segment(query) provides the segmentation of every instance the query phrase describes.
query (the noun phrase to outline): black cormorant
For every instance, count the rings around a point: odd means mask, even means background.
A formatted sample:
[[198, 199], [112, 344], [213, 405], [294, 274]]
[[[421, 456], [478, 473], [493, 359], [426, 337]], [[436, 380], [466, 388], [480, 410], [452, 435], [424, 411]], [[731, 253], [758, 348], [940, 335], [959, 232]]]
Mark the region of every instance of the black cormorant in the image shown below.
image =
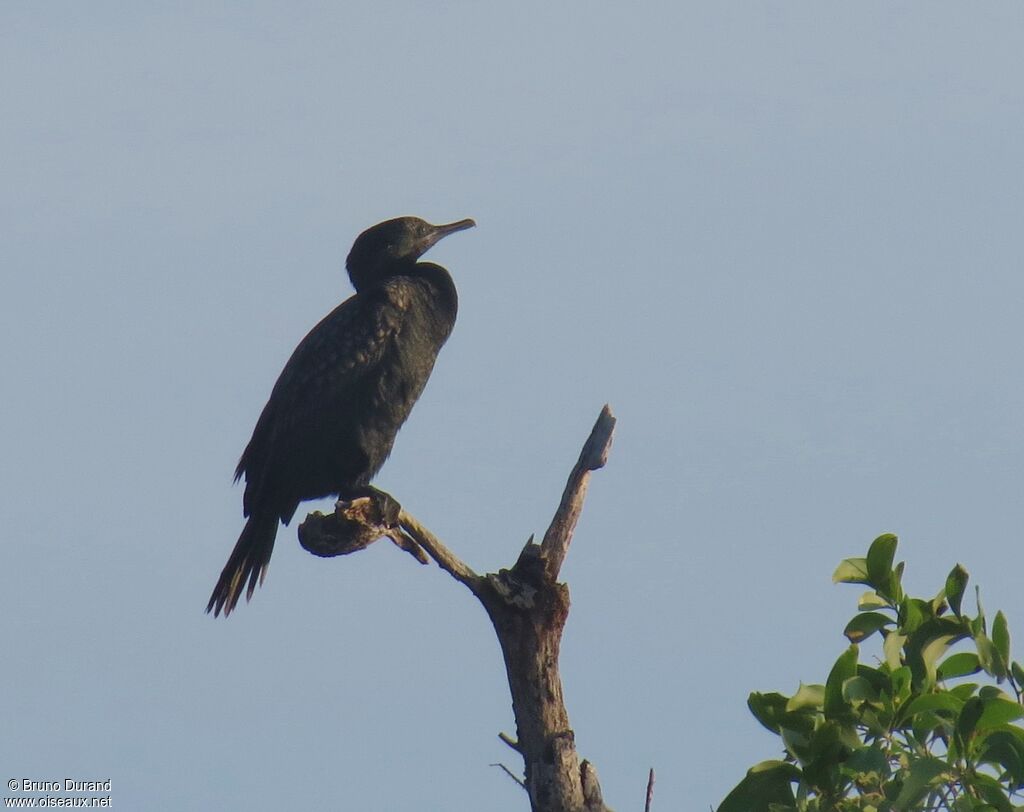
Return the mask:
[[246, 477], [243, 507], [247, 522], [210, 597], [207, 612], [230, 614], [245, 588], [247, 600], [265, 576], [280, 521], [288, 524], [301, 501], [330, 496], [348, 499], [380, 493], [368, 485], [390, 453], [398, 431], [423, 390], [439, 352], [453, 328], [457, 311], [457, 292], [449, 273], [441, 266], [416, 260], [442, 237], [476, 225], [471, 218], [436, 227], [416, 217], [402, 217], [377, 224], [357, 237], [345, 264], [356, 293], [328, 314], [299, 344], [282, 371], [236, 468], [235, 480]]

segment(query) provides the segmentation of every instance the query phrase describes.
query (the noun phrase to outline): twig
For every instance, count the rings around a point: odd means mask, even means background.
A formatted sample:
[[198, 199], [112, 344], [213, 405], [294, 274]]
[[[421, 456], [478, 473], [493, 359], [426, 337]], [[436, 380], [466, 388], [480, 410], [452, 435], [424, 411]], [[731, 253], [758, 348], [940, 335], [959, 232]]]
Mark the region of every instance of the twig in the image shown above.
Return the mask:
[[399, 525], [412, 539], [415, 543], [421, 547], [437, 562], [439, 566], [476, 594], [480, 588], [481, 578], [475, 572], [444, 545], [437, 537], [410, 514], [403, 509], [399, 516]]
[[541, 544], [541, 553], [546, 563], [546, 574], [552, 583], [556, 581], [570, 544], [586, 495], [590, 472], [603, 467], [607, 460], [616, 421], [607, 403], [602, 410], [581, 452], [579, 459], [571, 472], [559, 505]]
[[492, 763], [488, 766], [494, 767], [498, 767], [501, 769], [525, 791], [527, 789], [524, 781], [517, 776], [505, 765], [501, 763]]
[[652, 803], [655, 779], [655, 773], [653, 767], [650, 769], [646, 795], [645, 812], [650, 812]]

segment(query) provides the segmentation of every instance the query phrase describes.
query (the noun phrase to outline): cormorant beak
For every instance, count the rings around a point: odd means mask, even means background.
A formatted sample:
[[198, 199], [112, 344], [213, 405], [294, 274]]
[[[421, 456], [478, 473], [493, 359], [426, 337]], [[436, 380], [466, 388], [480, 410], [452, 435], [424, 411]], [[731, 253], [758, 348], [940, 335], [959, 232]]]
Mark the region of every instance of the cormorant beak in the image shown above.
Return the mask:
[[422, 253], [429, 249], [441, 239], [453, 233], [475, 227], [476, 224], [474, 220], [468, 218], [447, 224], [432, 226], [433, 230], [424, 237], [422, 243]]

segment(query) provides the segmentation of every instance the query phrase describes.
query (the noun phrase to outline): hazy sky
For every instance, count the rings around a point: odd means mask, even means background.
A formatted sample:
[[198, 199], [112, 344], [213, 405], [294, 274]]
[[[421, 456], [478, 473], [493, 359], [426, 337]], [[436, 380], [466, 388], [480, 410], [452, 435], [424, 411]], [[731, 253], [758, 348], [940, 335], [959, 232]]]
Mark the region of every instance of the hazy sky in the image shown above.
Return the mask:
[[499, 650], [484, 613], [464, 587], [384, 543], [349, 558], [317, 560], [282, 529], [265, 587], [225, 622], [202, 611], [241, 526], [241, 492], [230, 476], [280, 368], [306, 330], [351, 292], [342, 263], [355, 235], [378, 220], [409, 213], [438, 222], [473, 216], [480, 227], [448, 239], [428, 256], [450, 268], [460, 290], [460, 321], [378, 481], [479, 572], [511, 565], [528, 535], [545, 530], [568, 471], [605, 401], [620, 418], [609, 466], [597, 475], [564, 572], [574, 598], [561, 663], [579, 753], [595, 762], [610, 806], [641, 809], [648, 767], [658, 770], [654, 810], [708, 809], [777, 745], [745, 709], [750, 690], [790, 691], [828, 675], [859, 590], [830, 584], [832, 568], [886, 530], [899, 533], [909, 589], [931, 596], [958, 559], [1024, 641], [1024, 378], [1021, 373], [1024, 230], [1024, 6], [1016, 3], [204, 3], [13, 2], [0, 3], [0, 360], [4, 374], [0, 461], [0, 639], [4, 640], [0, 779], [111, 779], [114, 809], [526, 810], [526, 797], [492, 762], [522, 768], [496, 734], [515, 731]]

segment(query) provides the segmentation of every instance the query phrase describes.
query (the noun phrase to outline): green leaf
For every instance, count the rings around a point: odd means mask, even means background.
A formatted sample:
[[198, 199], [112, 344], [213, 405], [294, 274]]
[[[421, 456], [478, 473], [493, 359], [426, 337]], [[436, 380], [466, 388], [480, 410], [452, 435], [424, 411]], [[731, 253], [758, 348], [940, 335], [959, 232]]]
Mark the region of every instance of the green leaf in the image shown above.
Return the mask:
[[948, 689], [948, 692], [963, 701], [965, 701], [975, 694], [979, 687], [977, 683], [964, 683]]
[[885, 692], [892, 695], [892, 679], [891, 675], [888, 671], [881, 668], [874, 668], [859, 662], [857, 669], [857, 676], [868, 681], [876, 695]]
[[876, 740], [885, 736], [889, 733], [891, 725], [891, 716], [886, 707], [879, 703], [865, 702], [855, 706], [858, 713], [858, 728], [861, 732], [865, 741]]
[[744, 779], [731, 791], [717, 808], [717, 812], [769, 812], [771, 804], [781, 804], [791, 806], [796, 803], [792, 788], [792, 782], [800, 780], [801, 772], [793, 765], [782, 761], [774, 760], [759, 763], [750, 769]]
[[915, 686], [921, 689], [931, 688], [937, 676], [937, 662], [953, 643], [968, 635], [962, 624], [950, 618], [932, 618], [921, 625], [909, 638], [905, 646], [907, 661], [913, 672]]
[[[913, 717], [909, 726], [912, 736], [908, 736], [908, 740], [916, 740], [919, 749], [923, 752], [927, 747], [926, 743], [938, 736], [946, 738], [953, 732], [955, 720], [943, 715], [933, 712], [922, 712]], [[950, 751], [954, 749], [951, 744]]]
[[1010, 639], [1006, 617], [1002, 611], [997, 611], [993, 621], [991, 637], [996, 649], [1001, 656], [1004, 664], [1009, 663], [1010, 659]]
[[998, 808], [991, 805], [978, 798], [967, 795], [962, 795], [953, 801], [953, 805], [950, 808], [952, 812], [1001, 812]]
[[952, 716], [959, 714], [965, 702], [946, 692], [929, 694], [919, 695], [900, 708], [899, 717], [901, 725], [919, 713], [941, 711]]
[[[883, 534], [875, 539], [870, 546], [866, 560], [869, 582], [878, 589], [882, 587], [886, 592], [891, 580], [893, 560], [898, 542], [895, 534]], [[886, 596], [892, 598], [891, 594]]]
[[773, 733], [777, 733], [779, 724], [786, 711], [787, 697], [779, 693], [766, 693], [752, 692], [748, 698], [748, 707], [753, 716], [766, 728]]
[[[1024, 812], [1021, 807], [1014, 807], [1004, 802], [1003, 806], [996, 806], [988, 803], [979, 797], [975, 798], [968, 796], [962, 796], [956, 800], [951, 808], [953, 812]], [[793, 812], [794, 807], [777, 806], [770, 808], [770, 812]]]
[[868, 611], [883, 608], [891, 608], [892, 603], [874, 591], [867, 591], [862, 594], [858, 601], [857, 607], [859, 611]]
[[1004, 768], [1010, 775], [1015, 784], [1020, 785], [1024, 784], [1024, 732], [1017, 728], [998, 730], [988, 733], [982, 741], [978, 761], [998, 764]]
[[1006, 664], [992, 640], [983, 632], [975, 634], [975, 643], [979, 658], [979, 662], [984, 670], [999, 680], [1007, 676]]
[[856, 734], [834, 721], [827, 721], [813, 733], [807, 749], [803, 768], [804, 780], [818, 787], [835, 787], [840, 777], [840, 768], [855, 748], [864, 745]]
[[981, 670], [978, 655], [972, 652], [964, 652], [952, 655], [939, 665], [937, 671], [937, 679], [944, 680], [974, 674]]
[[843, 633], [852, 643], [858, 643], [886, 626], [895, 623], [889, 616], [876, 612], [865, 612], [854, 616], [846, 626]]
[[883, 646], [883, 652], [886, 664], [894, 672], [902, 667], [903, 663], [903, 648], [908, 638], [904, 635], [891, 631], [885, 635]]
[[852, 753], [843, 766], [844, 772], [849, 772], [855, 774], [868, 774], [875, 773], [882, 779], [887, 778], [891, 772], [889, 762], [885, 752], [877, 743], [869, 746], [860, 747]]
[[958, 563], [949, 574], [946, 579], [945, 588], [946, 599], [957, 618], [961, 616], [961, 606], [963, 594], [969, 579], [969, 575], [966, 569]]
[[868, 576], [867, 561], [865, 558], [851, 558], [849, 559], [844, 559], [835, 570], [832, 577], [833, 583], [856, 583], [869, 584]]
[[932, 757], [922, 757], [911, 762], [909, 772], [893, 807], [898, 810], [911, 810], [926, 795], [931, 786], [941, 783], [943, 775], [949, 770], [949, 766], [942, 760]]
[[783, 726], [780, 730], [780, 734], [784, 746], [791, 757], [802, 765], [806, 764], [809, 758], [809, 752], [808, 748], [813, 732], [812, 728], [801, 730], [793, 729]]
[[978, 730], [989, 730], [1015, 721], [1024, 717], [1024, 706], [1015, 701], [1002, 697], [996, 697], [983, 700], [984, 708], [976, 725]]
[[869, 547], [867, 558], [870, 570], [881, 575], [888, 574], [892, 567], [894, 556], [898, 543], [898, 537], [891, 533], [884, 533], [875, 538]]
[[980, 597], [980, 588], [975, 586], [976, 603], [978, 614], [970, 623], [972, 631], [975, 635], [986, 634], [987, 630], [986, 618]]
[[849, 708], [843, 698], [843, 685], [845, 681], [856, 676], [859, 650], [855, 644], [849, 647], [837, 660], [831, 670], [826, 682], [824, 697], [824, 710], [826, 718], [833, 718], [847, 712]]
[[1024, 667], [1022, 667], [1020, 663], [1015, 661], [1011, 665], [1011, 672], [1015, 681], [1019, 689], [1024, 688]]
[[937, 660], [944, 655], [952, 643], [956, 642], [958, 638], [956, 635], [940, 635], [929, 640], [921, 649], [921, 657], [927, 676], [927, 684], [930, 688], [937, 678]]
[[990, 804], [999, 812], [1014, 812], [1015, 808], [1008, 799], [1006, 790], [1003, 784], [990, 776], [980, 773], [975, 773], [970, 776], [970, 780], [963, 783], [971, 786]]
[[934, 615], [929, 603], [920, 599], [908, 598], [902, 602], [899, 620], [899, 627], [902, 632], [908, 634], [912, 633]]
[[786, 706], [786, 710], [790, 712], [806, 709], [820, 710], [823, 707], [825, 698], [825, 686], [812, 684], [808, 685], [801, 683], [800, 687], [796, 693], [789, 699]]
[[891, 678], [894, 699], [898, 702], [902, 702], [907, 701], [911, 693], [912, 676], [910, 668], [906, 666], [902, 666], [892, 671]]
[[956, 732], [961, 743], [962, 749], [966, 751], [967, 746], [974, 735], [983, 712], [985, 703], [978, 697], [972, 697], [965, 702], [956, 722]]
[[878, 698], [878, 692], [869, 680], [859, 675], [843, 682], [842, 689], [842, 696], [845, 702], [850, 703], [877, 702]]

